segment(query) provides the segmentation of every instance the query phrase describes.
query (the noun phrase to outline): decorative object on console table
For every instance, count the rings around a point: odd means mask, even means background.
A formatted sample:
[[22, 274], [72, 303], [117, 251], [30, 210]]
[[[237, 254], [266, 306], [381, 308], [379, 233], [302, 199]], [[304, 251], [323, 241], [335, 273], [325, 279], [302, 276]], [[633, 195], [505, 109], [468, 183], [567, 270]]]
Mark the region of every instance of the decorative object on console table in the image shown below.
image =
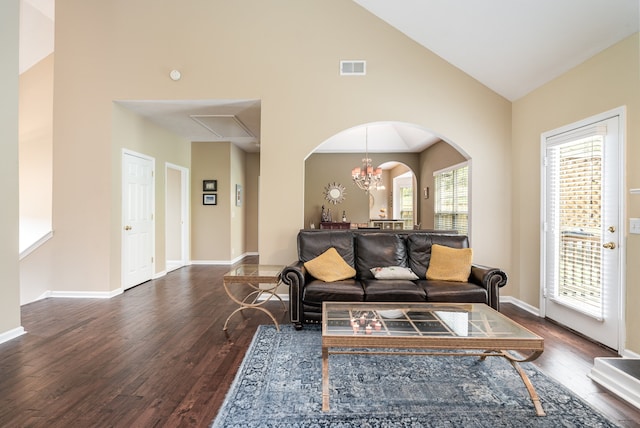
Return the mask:
[[208, 192], [216, 192], [217, 190], [217, 180], [203, 180], [203, 191]]
[[349, 222], [333, 222], [329, 221], [327, 222], [321, 222], [320, 225], [320, 229], [350, 229], [351, 227], [351, 223]]
[[404, 226], [403, 222], [400, 220], [372, 220], [372, 226], [375, 228], [379, 228], [385, 230], [401, 230], [405, 227]]
[[203, 205], [217, 205], [217, 194], [203, 194]]

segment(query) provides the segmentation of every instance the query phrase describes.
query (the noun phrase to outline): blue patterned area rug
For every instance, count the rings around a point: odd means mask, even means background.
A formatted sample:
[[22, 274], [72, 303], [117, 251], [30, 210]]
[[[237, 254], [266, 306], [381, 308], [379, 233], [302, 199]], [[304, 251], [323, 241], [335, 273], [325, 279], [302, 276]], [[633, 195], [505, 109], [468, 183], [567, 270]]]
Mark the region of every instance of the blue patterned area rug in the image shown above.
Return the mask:
[[273, 326], [260, 326], [212, 427], [216, 428], [243, 427], [312, 428], [334, 427], [338, 428], [465, 427], [611, 427], [617, 426], [561, 385], [546, 376], [529, 363], [521, 364], [535, 387], [547, 416], [537, 417], [527, 390], [519, 375], [504, 358], [490, 357], [481, 362], [478, 357], [366, 355], [330, 355], [329, 360], [330, 384], [330, 412], [322, 412], [321, 385], [321, 334], [318, 326], [305, 326], [302, 331], [295, 331], [291, 325], [283, 325], [279, 334]]

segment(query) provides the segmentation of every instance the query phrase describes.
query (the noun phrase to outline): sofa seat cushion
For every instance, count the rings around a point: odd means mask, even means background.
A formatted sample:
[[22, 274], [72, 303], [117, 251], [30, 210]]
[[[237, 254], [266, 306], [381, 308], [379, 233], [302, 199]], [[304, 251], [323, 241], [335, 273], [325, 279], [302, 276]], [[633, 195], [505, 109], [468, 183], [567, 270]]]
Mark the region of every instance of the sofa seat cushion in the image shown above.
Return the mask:
[[424, 302], [426, 299], [425, 291], [413, 281], [407, 280], [386, 280], [371, 279], [362, 281], [365, 295], [365, 301], [378, 302]]
[[364, 301], [364, 291], [359, 280], [352, 279], [342, 280], [328, 283], [323, 281], [314, 279], [307, 283], [304, 288], [302, 297], [302, 301], [306, 304], [316, 305], [321, 306], [323, 301]]
[[416, 283], [426, 292], [426, 300], [429, 302], [443, 302], [466, 303], [487, 303], [487, 291], [483, 288], [471, 283], [462, 282], [427, 280], [420, 280]]

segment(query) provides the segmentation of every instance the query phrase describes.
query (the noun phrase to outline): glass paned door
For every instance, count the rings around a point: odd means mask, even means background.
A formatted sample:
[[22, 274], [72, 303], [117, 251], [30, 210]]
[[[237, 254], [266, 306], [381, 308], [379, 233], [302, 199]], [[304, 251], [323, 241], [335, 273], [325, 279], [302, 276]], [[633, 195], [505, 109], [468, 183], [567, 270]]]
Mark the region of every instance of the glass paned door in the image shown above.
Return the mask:
[[620, 300], [619, 250], [620, 182], [619, 117], [616, 116], [543, 137], [544, 148], [542, 261], [543, 299], [544, 311], [546, 316], [617, 350]]

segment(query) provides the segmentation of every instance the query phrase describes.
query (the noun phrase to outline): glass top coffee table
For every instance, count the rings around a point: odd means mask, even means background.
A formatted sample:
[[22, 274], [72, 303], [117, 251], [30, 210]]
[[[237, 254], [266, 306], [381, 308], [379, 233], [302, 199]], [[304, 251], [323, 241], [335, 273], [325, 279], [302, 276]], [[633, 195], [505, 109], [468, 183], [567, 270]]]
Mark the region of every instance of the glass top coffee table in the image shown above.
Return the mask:
[[[543, 339], [485, 304], [445, 303], [400, 303], [324, 302], [322, 316], [322, 389], [323, 411], [329, 411], [329, 354], [379, 353], [402, 355], [444, 355], [477, 356], [483, 359], [489, 356], [498, 356], [506, 358], [520, 375], [529, 393], [538, 416], [545, 415], [534, 387], [518, 362], [532, 361], [544, 351]], [[409, 350], [405, 352], [392, 351], [393, 349]], [[517, 351], [518, 355], [508, 351]]]

